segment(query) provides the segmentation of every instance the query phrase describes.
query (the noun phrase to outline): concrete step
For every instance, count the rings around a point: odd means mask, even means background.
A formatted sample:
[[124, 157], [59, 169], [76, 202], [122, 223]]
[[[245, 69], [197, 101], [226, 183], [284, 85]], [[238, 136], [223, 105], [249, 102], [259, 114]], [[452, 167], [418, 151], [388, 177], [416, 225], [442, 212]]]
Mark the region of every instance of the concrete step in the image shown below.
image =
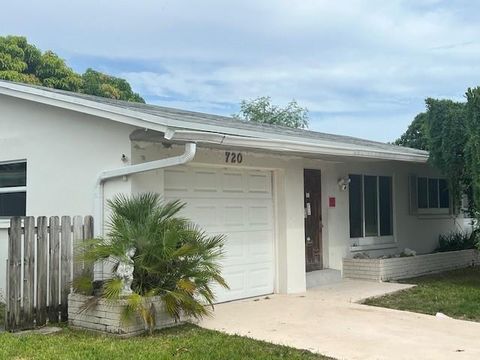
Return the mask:
[[333, 269], [322, 269], [324, 270], [319, 270], [306, 273], [306, 285], [307, 289], [339, 282], [342, 280], [341, 271]]

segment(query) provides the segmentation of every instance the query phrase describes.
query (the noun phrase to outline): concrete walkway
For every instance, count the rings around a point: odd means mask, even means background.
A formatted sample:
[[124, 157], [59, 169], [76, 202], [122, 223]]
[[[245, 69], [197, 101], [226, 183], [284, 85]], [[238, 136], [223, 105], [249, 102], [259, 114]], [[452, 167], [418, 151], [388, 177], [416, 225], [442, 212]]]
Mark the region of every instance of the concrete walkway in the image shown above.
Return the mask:
[[273, 295], [266, 297], [216, 305], [215, 316], [200, 323], [203, 327], [254, 338], [316, 352], [339, 359], [471, 359], [480, 359], [480, 323], [470, 322], [362, 305], [355, 302], [368, 297], [377, 296], [410, 287], [410, 285], [389, 283], [379, 283], [350, 280], [344, 280], [339, 283], [310, 290], [306, 294], [292, 295]]

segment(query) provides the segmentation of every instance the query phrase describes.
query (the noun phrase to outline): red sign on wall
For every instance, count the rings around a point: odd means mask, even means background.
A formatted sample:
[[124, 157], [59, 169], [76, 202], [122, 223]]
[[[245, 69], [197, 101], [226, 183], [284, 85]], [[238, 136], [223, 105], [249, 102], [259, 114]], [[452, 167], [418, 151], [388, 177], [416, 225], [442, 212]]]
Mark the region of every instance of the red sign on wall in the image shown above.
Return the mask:
[[334, 197], [329, 197], [329, 207], [334, 208], [336, 205], [336, 198]]

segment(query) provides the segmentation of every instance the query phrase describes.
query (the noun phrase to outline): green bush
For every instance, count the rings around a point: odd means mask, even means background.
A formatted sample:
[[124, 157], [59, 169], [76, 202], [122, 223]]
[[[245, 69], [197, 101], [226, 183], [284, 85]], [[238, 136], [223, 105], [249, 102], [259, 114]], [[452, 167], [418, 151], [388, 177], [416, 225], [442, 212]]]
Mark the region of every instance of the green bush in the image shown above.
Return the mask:
[[459, 231], [441, 235], [439, 237], [439, 244], [436, 250], [438, 252], [456, 251], [460, 250], [473, 249], [477, 247], [478, 241], [478, 230], [476, 230], [471, 233], [463, 232]]
[[[163, 302], [166, 311], [176, 320], [180, 319], [181, 314], [196, 318], [211, 314], [215, 296], [213, 285], [229, 288], [221, 275], [220, 259], [223, 255], [224, 235], [208, 235], [187, 219], [181, 217], [179, 213], [186, 205], [178, 201], [163, 202], [157, 194], [147, 193], [128, 197], [120, 195], [108, 202], [111, 212], [106, 238], [93, 239], [85, 242], [79, 252], [81, 259], [91, 268], [94, 263], [101, 261], [109, 263], [114, 271], [113, 278], [102, 283], [92, 282], [91, 273], [74, 279], [74, 289], [78, 292], [114, 301], [124, 297], [122, 293], [123, 280], [115, 275], [115, 270], [123, 263], [131, 263], [134, 267], [132, 288], [133, 294], [126, 296], [128, 304], [124, 314], [140, 313], [148, 328], [153, 331], [154, 313], [149, 306], [149, 299], [154, 296], [159, 296]], [[133, 251], [132, 259], [126, 255], [128, 251]]]

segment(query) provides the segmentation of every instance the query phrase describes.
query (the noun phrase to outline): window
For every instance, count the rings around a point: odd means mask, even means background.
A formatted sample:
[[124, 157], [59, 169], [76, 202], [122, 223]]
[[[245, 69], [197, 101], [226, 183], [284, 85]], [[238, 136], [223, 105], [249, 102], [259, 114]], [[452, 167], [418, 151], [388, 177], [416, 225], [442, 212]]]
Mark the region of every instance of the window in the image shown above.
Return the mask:
[[11, 163], [0, 163], [0, 217], [21, 216], [26, 216], [26, 162], [13, 162]]
[[349, 206], [350, 238], [367, 237], [389, 236], [393, 235], [393, 211], [392, 188], [392, 177], [384, 176], [349, 175], [350, 180], [349, 193]]
[[418, 209], [449, 209], [450, 205], [450, 198], [447, 180], [443, 179], [422, 177], [418, 177], [417, 182], [417, 192]]

